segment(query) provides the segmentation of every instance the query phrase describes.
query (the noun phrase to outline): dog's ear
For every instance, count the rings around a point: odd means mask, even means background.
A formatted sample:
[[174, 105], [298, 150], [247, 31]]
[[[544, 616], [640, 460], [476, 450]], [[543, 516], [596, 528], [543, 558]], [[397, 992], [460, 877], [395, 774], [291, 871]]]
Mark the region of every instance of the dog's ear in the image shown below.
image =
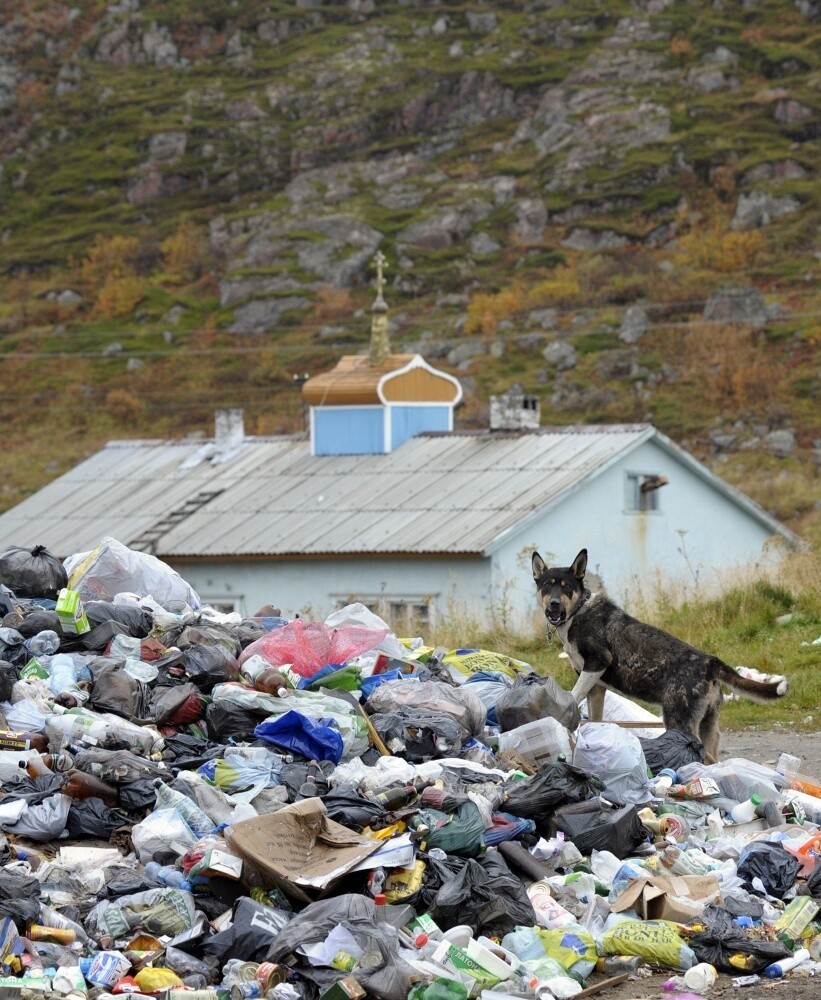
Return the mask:
[[532, 555], [532, 571], [534, 580], [538, 581], [541, 576], [546, 572], [547, 567], [544, 561], [538, 552], [534, 551]]
[[575, 558], [570, 568], [572, 573], [580, 580], [583, 580], [586, 571], [587, 563], [587, 549], [582, 549]]

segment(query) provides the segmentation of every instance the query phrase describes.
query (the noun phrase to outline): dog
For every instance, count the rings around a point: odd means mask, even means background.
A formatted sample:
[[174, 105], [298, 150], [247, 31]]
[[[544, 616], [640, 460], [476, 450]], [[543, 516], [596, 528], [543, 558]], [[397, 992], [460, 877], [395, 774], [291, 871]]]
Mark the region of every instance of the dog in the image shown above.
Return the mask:
[[767, 701], [783, 696], [788, 688], [785, 678], [763, 681], [744, 678], [716, 656], [703, 652], [662, 630], [635, 619], [603, 594], [592, 594], [584, 582], [587, 565], [587, 549], [582, 549], [569, 567], [549, 568], [537, 551], [532, 553], [532, 570], [539, 601], [549, 624], [554, 627], [579, 678], [571, 692], [577, 704], [587, 697], [589, 719], [601, 722], [606, 688], [661, 706], [665, 728], [681, 730], [700, 740], [711, 763], [718, 761], [720, 739], [719, 716], [723, 700], [722, 683], [748, 698]]

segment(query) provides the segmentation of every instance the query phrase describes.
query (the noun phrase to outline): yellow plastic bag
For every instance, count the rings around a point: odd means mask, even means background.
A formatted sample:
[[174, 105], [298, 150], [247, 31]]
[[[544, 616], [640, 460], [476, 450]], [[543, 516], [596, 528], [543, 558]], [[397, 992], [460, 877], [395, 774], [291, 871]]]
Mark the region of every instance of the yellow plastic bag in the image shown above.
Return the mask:
[[144, 992], [152, 993], [171, 988], [185, 987], [184, 983], [178, 975], [168, 968], [162, 968], [146, 967], [137, 972], [134, 978], [137, 983]]
[[570, 970], [574, 965], [580, 961], [595, 963], [598, 957], [596, 940], [590, 932], [580, 924], [549, 929], [536, 927], [535, 931], [541, 941], [548, 956], [558, 961], [566, 970]]
[[649, 962], [675, 969], [686, 970], [696, 963], [696, 957], [679, 933], [675, 923], [663, 920], [649, 920], [645, 921], [624, 919], [603, 934], [601, 940], [601, 945], [604, 955], [637, 955]]
[[512, 679], [518, 675], [533, 672], [532, 666], [528, 663], [503, 654], [481, 649], [456, 649], [449, 651], [443, 656], [442, 661], [456, 681], [460, 682], [465, 678], [481, 671], [500, 673]]

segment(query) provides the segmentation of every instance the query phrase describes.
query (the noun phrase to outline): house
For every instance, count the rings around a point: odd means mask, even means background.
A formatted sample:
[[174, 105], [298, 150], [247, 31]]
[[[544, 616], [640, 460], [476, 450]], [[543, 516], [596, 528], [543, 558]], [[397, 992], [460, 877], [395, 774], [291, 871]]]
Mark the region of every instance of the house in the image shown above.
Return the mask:
[[649, 424], [540, 427], [537, 401], [517, 389], [491, 402], [491, 427], [482, 431], [453, 430], [453, 410], [461, 397], [459, 381], [414, 355], [391, 354], [379, 288], [369, 355], [344, 357], [332, 371], [308, 380], [302, 390], [311, 415], [309, 436], [248, 437], [239, 410], [218, 411], [213, 440], [116, 440], [0, 517], [0, 546], [43, 544], [61, 558], [93, 548], [104, 535], [158, 556], [179, 571], [207, 603], [250, 614], [267, 602], [293, 614], [320, 618], [356, 598], [391, 620], [397, 630], [424, 629], [436, 615], [456, 615], [472, 621], [503, 613], [513, 626], [538, 621], [530, 569], [531, 550], [567, 565], [581, 547], [588, 548], [590, 564], [616, 598], [626, 598], [639, 578], [709, 577], [762, 558], [772, 538], [799, 545], [798, 537]]

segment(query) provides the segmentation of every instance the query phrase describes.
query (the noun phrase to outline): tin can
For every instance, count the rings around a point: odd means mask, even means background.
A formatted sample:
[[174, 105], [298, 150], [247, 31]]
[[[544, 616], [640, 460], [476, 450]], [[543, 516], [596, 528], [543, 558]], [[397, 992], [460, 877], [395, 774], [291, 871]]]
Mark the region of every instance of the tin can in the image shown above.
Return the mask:
[[255, 981], [260, 962], [243, 962], [236, 971], [236, 979], [241, 983]]
[[263, 993], [274, 986], [286, 981], [287, 977], [287, 969], [284, 967], [275, 963], [268, 962], [264, 962], [259, 965], [256, 975], [256, 979], [260, 986]]
[[260, 984], [255, 980], [244, 982], [240, 982], [231, 988], [231, 1000], [253, 1000], [262, 996], [262, 990]]
[[733, 978], [732, 981], [733, 985], [737, 987], [742, 987], [754, 985], [760, 981], [760, 977], [756, 973], [751, 975], [743, 976]]
[[30, 940], [56, 943], [60, 944], [69, 945], [75, 942], [76, 938], [76, 934], [74, 930], [69, 928], [56, 928], [42, 925], [32, 924], [28, 930], [27, 935]]

